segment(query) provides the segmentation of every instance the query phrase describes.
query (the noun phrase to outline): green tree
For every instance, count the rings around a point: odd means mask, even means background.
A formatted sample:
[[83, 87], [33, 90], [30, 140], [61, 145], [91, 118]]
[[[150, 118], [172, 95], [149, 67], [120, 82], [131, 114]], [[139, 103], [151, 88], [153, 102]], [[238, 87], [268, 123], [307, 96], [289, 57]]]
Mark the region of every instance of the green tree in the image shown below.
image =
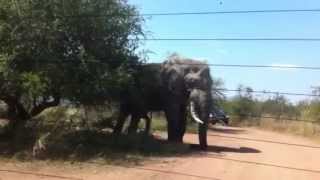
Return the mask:
[[305, 120], [315, 121], [319, 121], [320, 123], [320, 100], [318, 99], [314, 99], [312, 100], [308, 100], [299, 102], [299, 104], [297, 106], [298, 109], [300, 110], [302, 118], [301, 116], [301, 118]]
[[8, 116], [12, 128], [38, 114], [48, 107], [57, 106], [62, 99], [66, 99], [74, 103], [87, 105], [101, 103], [112, 97], [118, 97], [122, 89], [128, 85], [135, 71], [135, 67], [139, 62], [135, 53], [139, 43], [139, 39], [143, 37], [141, 25], [143, 20], [134, 6], [128, 5], [126, 0], [9, 0], [0, 0], [0, 99], [8, 105]]
[[232, 113], [240, 117], [240, 120], [244, 119], [252, 115], [253, 117], [256, 113], [255, 104], [255, 102], [253, 98], [253, 89], [250, 87], [246, 87], [242, 85], [239, 85], [238, 90], [238, 95], [235, 96], [231, 101], [231, 107], [233, 112]]
[[284, 116], [292, 118], [293, 117], [297, 117], [299, 114], [300, 113], [297, 107], [291, 103], [289, 101], [285, 96], [281, 95], [276, 95], [275, 97], [271, 98], [268, 99], [263, 102], [261, 102], [262, 104], [262, 113], [267, 114], [281, 118], [281, 116]]

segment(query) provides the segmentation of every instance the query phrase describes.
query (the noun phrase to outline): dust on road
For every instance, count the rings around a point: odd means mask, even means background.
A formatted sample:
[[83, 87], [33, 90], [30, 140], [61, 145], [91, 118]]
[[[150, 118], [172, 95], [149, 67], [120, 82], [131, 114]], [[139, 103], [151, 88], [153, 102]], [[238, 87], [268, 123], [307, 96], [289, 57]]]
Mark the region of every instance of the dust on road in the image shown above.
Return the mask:
[[[320, 179], [320, 144], [316, 143], [304, 138], [286, 135], [249, 128], [231, 128], [219, 127], [209, 132], [208, 139], [209, 147], [207, 152], [203, 152], [197, 151], [187, 156], [164, 158], [140, 166], [130, 167], [110, 166], [96, 163], [83, 164], [80, 166], [73, 167], [69, 165], [63, 166], [46, 165], [46, 166], [32, 163], [28, 164], [14, 164], [10, 162], [0, 162], [0, 169], [4, 169], [18, 171], [36, 173], [34, 174], [22, 174], [11, 172], [0, 171], [0, 179], [7, 180], [22, 179], [26, 180], [55, 179], [68, 179], [82, 179], [89, 180], [112, 179], [118, 180], [129, 179], [176, 180], [183, 180], [188, 179], [195, 180], [208, 179], [215, 180], [219, 179], [234, 180], [261, 180], [265, 179], [290, 180], [304, 180]], [[197, 134], [186, 134], [184, 140], [187, 143], [197, 144]]]

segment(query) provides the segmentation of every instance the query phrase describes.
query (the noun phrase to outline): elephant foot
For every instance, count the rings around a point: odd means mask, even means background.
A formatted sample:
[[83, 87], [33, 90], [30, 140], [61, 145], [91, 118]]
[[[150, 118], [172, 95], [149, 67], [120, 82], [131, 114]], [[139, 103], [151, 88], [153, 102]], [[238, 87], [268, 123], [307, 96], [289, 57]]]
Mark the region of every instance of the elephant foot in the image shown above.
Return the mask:
[[200, 145], [200, 150], [205, 151], [207, 150], [208, 146], [209, 145], [204, 144], [206, 145]]
[[201, 150], [206, 150], [208, 146], [206, 137], [204, 138], [200, 138], [199, 145]]
[[208, 146], [203, 146], [196, 144], [191, 144], [189, 145], [191, 150], [198, 151], [207, 151]]
[[132, 126], [130, 125], [128, 129], [128, 134], [136, 134], [138, 131], [138, 126]]
[[178, 137], [177, 140], [177, 142], [182, 143], [183, 143], [183, 137]]
[[126, 134], [131, 135], [137, 134], [137, 131], [135, 130], [128, 130], [128, 133]]
[[121, 134], [121, 130], [116, 128], [115, 128], [112, 133], [114, 135], [120, 135]]
[[142, 132], [144, 133], [144, 136], [149, 136], [151, 134], [149, 133], [151, 132], [147, 131]]
[[181, 137], [172, 137], [168, 138], [169, 143], [170, 142], [177, 143], [183, 143], [183, 138]]

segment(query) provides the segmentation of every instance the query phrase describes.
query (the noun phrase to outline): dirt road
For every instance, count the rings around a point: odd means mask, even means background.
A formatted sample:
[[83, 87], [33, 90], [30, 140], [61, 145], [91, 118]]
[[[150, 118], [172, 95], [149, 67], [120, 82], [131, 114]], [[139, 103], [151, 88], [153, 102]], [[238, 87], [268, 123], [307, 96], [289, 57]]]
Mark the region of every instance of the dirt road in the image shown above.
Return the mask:
[[[224, 180], [267, 180], [271, 179], [276, 180], [316, 180], [320, 179], [320, 145], [304, 138], [253, 129], [227, 128], [220, 127], [209, 133], [208, 139], [210, 146], [207, 152], [201, 152], [197, 151], [189, 155], [178, 157], [163, 158], [145, 164], [140, 166], [131, 167], [109, 166], [101, 164], [84, 164], [74, 167], [70, 165], [63, 166], [59, 165], [55, 165], [45, 166], [40, 164], [28, 163], [15, 164], [8, 162], [0, 162], [0, 180], [7, 180], [22, 179], [26, 180], [51, 179], [81, 179], [90, 180], [111, 179], [122, 180], [126, 179], [159, 180], [180, 180], [190, 179], [194, 180], [209, 179], [214, 180], [219, 179]], [[192, 143], [197, 143], [197, 136], [193, 134], [187, 134], [185, 137], [185, 142]]]

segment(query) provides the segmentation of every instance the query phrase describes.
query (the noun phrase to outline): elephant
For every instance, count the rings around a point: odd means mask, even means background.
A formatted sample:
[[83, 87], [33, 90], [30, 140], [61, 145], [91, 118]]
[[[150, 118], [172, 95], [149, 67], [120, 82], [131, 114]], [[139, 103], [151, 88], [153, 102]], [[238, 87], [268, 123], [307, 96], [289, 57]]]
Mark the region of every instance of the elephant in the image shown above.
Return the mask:
[[[151, 111], [164, 111], [166, 116], [167, 124], [168, 141], [175, 142], [183, 142], [183, 137], [185, 133], [187, 120], [187, 106], [190, 106], [192, 118], [194, 120], [199, 124], [199, 143], [201, 149], [207, 149], [207, 129], [210, 110], [213, 105], [211, 93], [212, 80], [210, 74], [210, 69], [207, 64], [196, 60], [181, 58], [177, 56], [172, 56], [162, 63], [146, 64], [142, 66], [139, 74], [136, 93], [129, 93], [130, 95], [124, 99], [120, 106], [120, 113], [114, 132], [117, 134], [121, 132], [123, 124], [127, 116], [130, 115], [133, 117], [131, 122], [135, 124], [139, 121], [139, 113], [141, 115], [146, 114]], [[139, 111], [138, 115], [134, 114]]]

